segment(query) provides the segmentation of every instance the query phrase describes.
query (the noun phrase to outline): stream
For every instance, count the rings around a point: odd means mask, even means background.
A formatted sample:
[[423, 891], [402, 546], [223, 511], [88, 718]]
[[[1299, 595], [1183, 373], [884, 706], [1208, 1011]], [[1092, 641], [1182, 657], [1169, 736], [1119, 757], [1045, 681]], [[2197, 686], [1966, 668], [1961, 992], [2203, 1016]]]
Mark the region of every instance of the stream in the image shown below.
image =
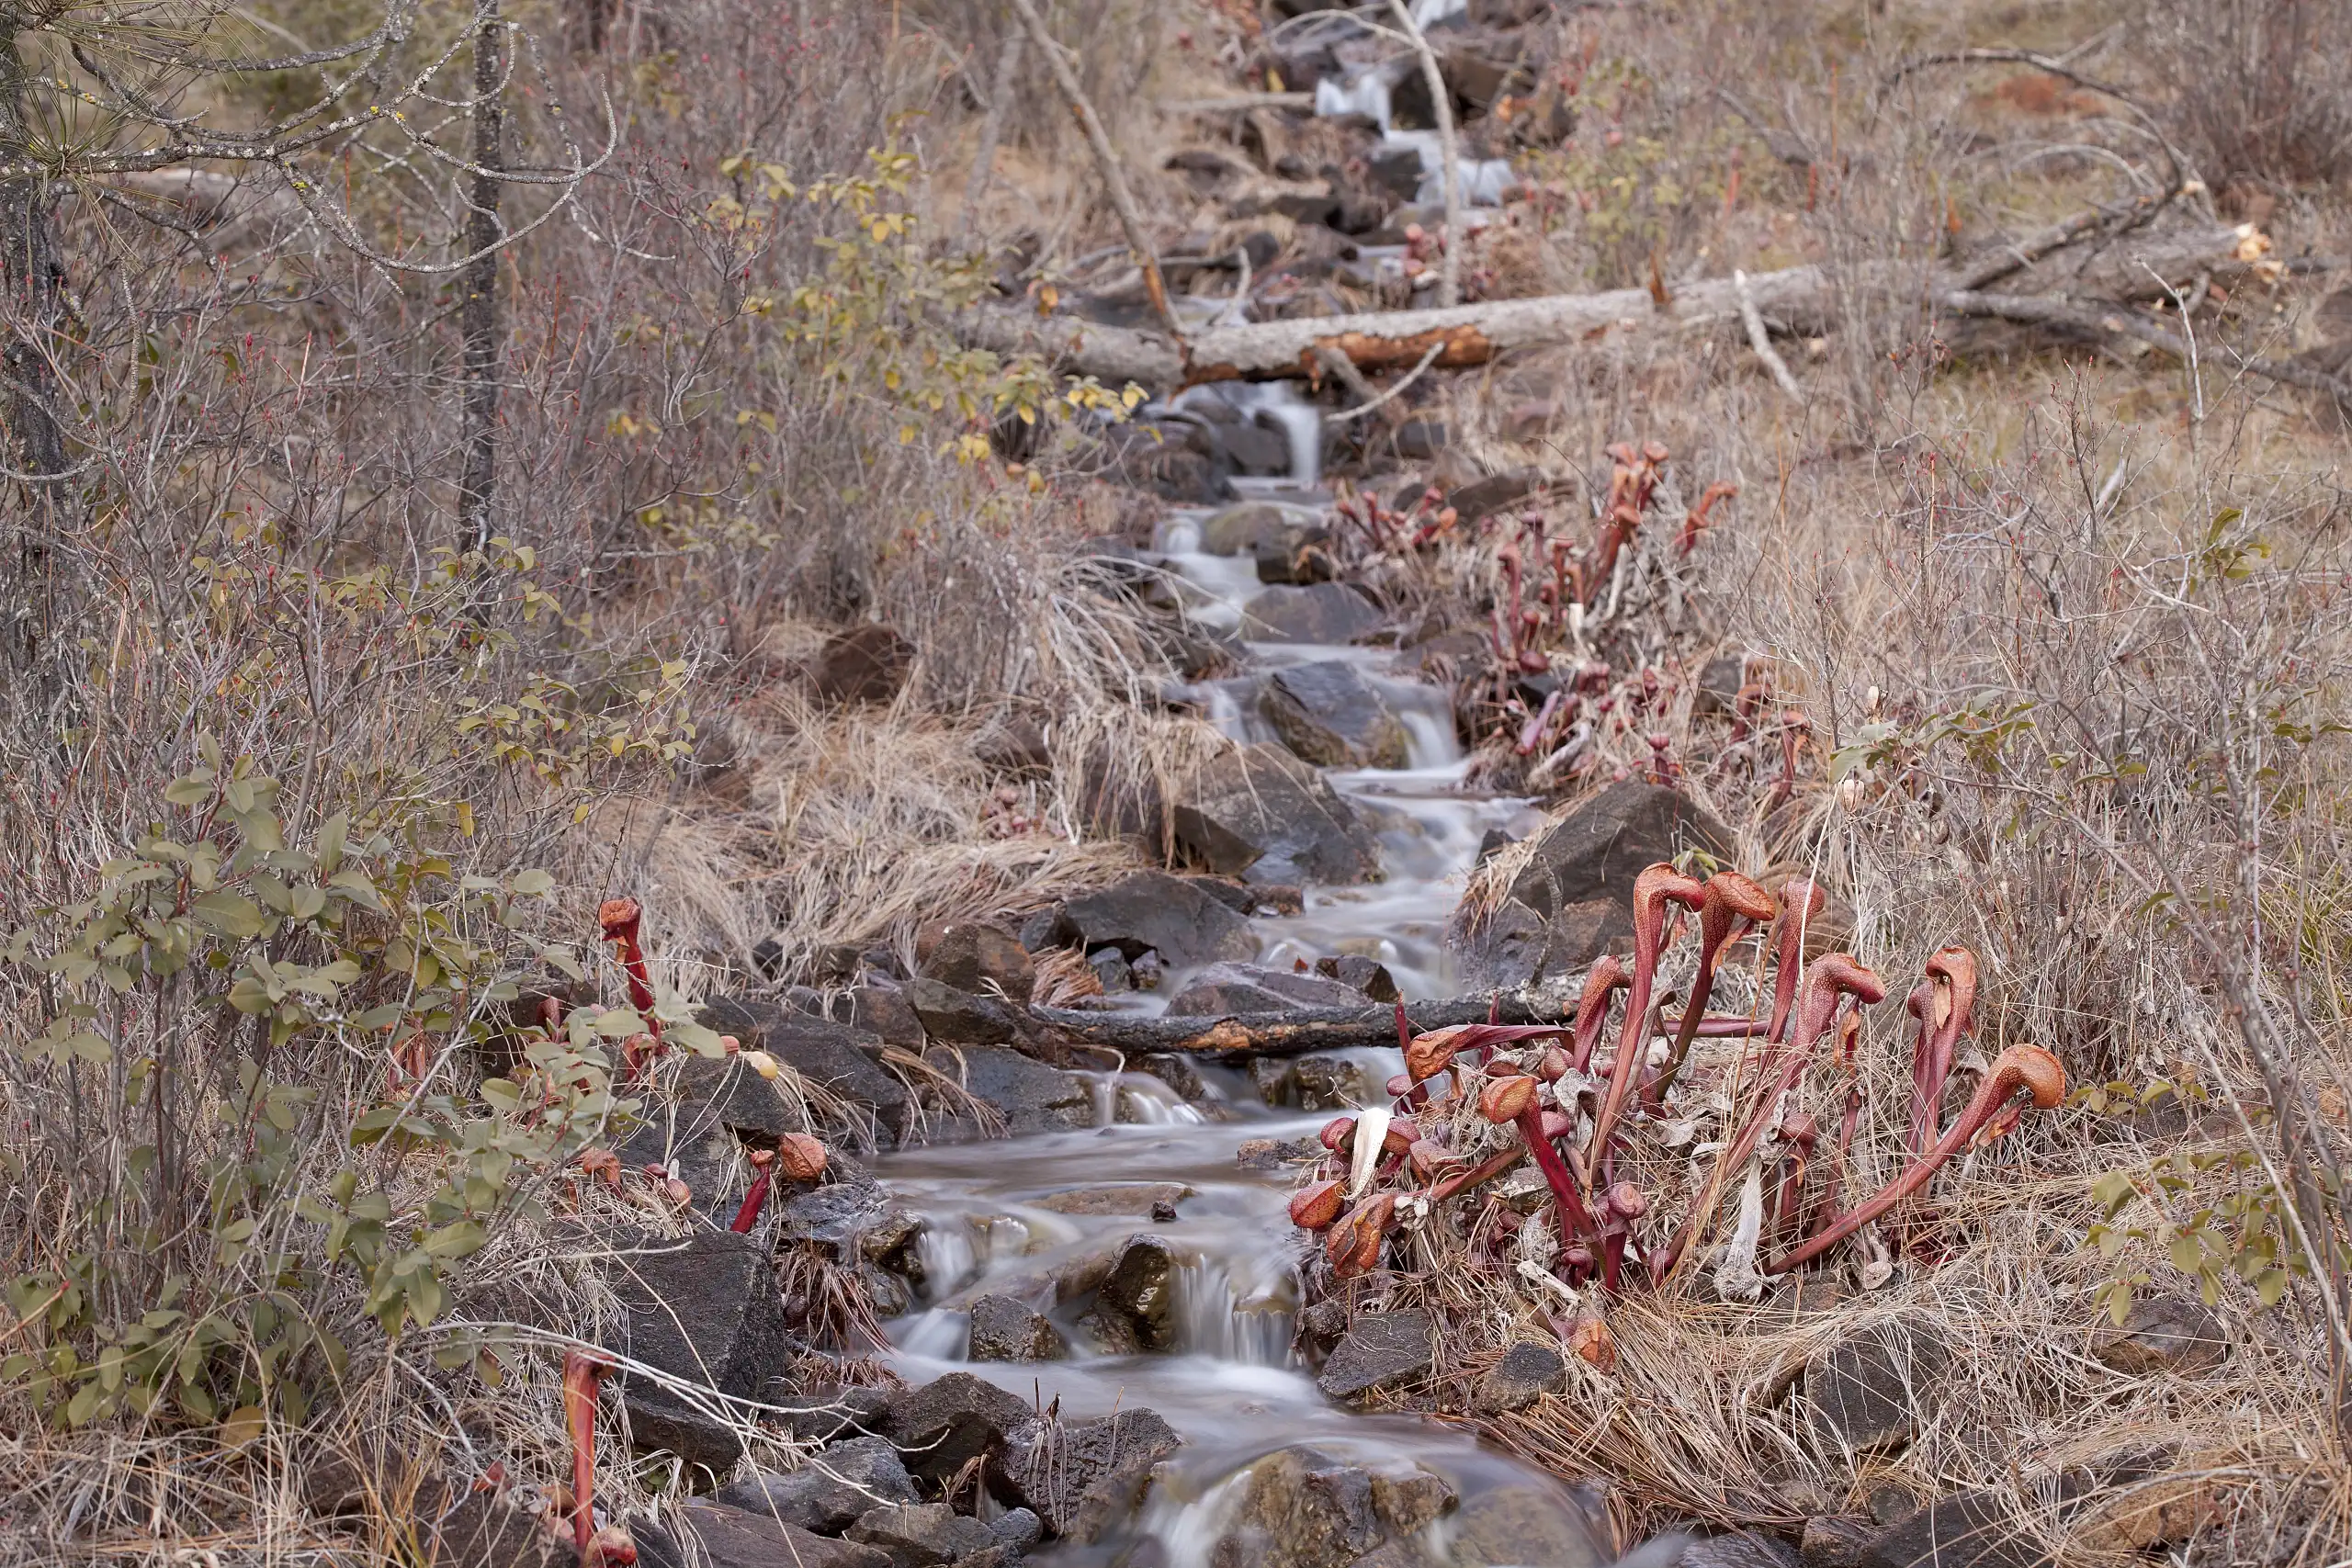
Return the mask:
[[[1569, 1502], [1559, 1483], [1436, 1421], [1356, 1414], [1326, 1399], [1292, 1348], [1298, 1235], [1286, 1216], [1291, 1171], [1243, 1168], [1235, 1155], [1245, 1139], [1310, 1137], [1329, 1116], [1265, 1105], [1241, 1070], [1204, 1066], [1201, 1075], [1223, 1119], [1210, 1119], [1152, 1077], [1103, 1074], [1096, 1089], [1096, 1128], [976, 1145], [911, 1149], [881, 1159], [876, 1169], [901, 1202], [924, 1216], [929, 1303], [888, 1325], [897, 1371], [912, 1382], [967, 1371], [1075, 1418], [1146, 1406], [1162, 1416], [1186, 1440], [1137, 1516], [1103, 1543], [1051, 1547], [1044, 1561], [1208, 1568], [1244, 1489], [1241, 1469], [1274, 1450], [1303, 1443], [1342, 1462], [1389, 1473], [1416, 1464], [1446, 1479], [1467, 1506], [1496, 1489], [1538, 1489]], [[1406, 769], [1326, 772], [1379, 836], [1384, 879], [1362, 886], [1306, 888], [1301, 912], [1257, 919], [1261, 963], [1280, 968], [1327, 954], [1356, 953], [1385, 964], [1408, 998], [1453, 994], [1442, 931], [1487, 830], [1523, 832], [1537, 816], [1525, 802], [1467, 792], [1446, 693], [1397, 675], [1390, 649], [1249, 643], [1253, 669], [1330, 659], [1355, 664], [1405, 725], [1409, 743]], [[1177, 1348], [1162, 1354], [1107, 1355], [1092, 1349], [1070, 1306], [1051, 1309], [1056, 1268], [1111, 1249], [1142, 1231], [1165, 1238], [1184, 1260], [1174, 1278]], [[1201, 554], [1199, 513], [1178, 511], [1162, 525], [1153, 558], [1183, 582], [1191, 615], [1210, 626], [1235, 626], [1242, 602], [1261, 590], [1251, 558]], [[1068, 1360], [967, 1362], [965, 1303], [991, 1292], [1021, 1297], [1053, 1316], [1072, 1346]], [[1183, 1190], [1174, 1220], [1062, 1213], [1039, 1205], [1051, 1193], [1122, 1183], [1171, 1183]], [[1236, 740], [1272, 739], [1250, 701], [1248, 674], [1182, 691]], [[1485, 1550], [1453, 1534], [1451, 1515], [1422, 1530], [1418, 1546], [1430, 1562], [1462, 1565], [1557, 1560]], [[1403, 1066], [1394, 1048], [1352, 1053], [1370, 1094]], [[1292, 482], [1300, 492], [1313, 486], [1314, 414], [1306, 410]], [[1171, 970], [1159, 997], [1179, 992], [1188, 976]], [[1125, 1005], [1158, 1009], [1159, 998], [1133, 996]]]

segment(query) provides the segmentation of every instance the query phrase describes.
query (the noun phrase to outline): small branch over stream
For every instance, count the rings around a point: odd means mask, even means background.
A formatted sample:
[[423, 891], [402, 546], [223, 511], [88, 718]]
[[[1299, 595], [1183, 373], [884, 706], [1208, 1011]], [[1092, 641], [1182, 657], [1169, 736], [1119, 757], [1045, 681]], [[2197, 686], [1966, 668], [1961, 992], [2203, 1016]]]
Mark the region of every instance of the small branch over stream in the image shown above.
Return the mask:
[[[1229, 1014], [1218, 1017], [1156, 1017], [1040, 1007], [1028, 1010], [1035, 1021], [1076, 1041], [1135, 1055], [1174, 1051], [1215, 1059], [1298, 1055], [1318, 1051], [1398, 1043], [1394, 1005], [1369, 1004], [1362, 1009], [1311, 1009], [1272, 1013]], [[1417, 1032], [1487, 1021], [1495, 1002], [1487, 997], [1405, 1003], [1408, 1021]], [[1499, 1022], [1522, 1024], [1539, 1021], [1524, 1003], [1505, 996], [1499, 1003]]]

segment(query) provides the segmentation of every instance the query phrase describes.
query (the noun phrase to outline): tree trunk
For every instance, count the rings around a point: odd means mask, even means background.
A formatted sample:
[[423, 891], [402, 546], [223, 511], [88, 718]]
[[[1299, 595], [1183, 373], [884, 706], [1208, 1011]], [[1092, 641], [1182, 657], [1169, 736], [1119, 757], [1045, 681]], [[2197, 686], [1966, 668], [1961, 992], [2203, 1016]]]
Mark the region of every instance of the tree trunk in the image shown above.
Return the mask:
[[[1218, 1059], [1296, 1055], [1322, 1050], [1398, 1044], [1394, 1005], [1368, 1004], [1362, 1009], [1316, 1008], [1272, 1013], [1193, 1017], [1148, 1016], [1037, 1007], [1028, 1009], [1030, 1018], [1069, 1039], [1129, 1053], [1179, 1052]], [[1485, 1022], [1498, 1004], [1487, 997], [1407, 1002], [1408, 1020], [1417, 1032], [1458, 1024]], [[1537, 1022], [1524, 1002], [1506, 996], [1498, 1003], [1499, 1021], [1513, 1024]]]
[[[6, 400], [7, 466], [16, 476], [0, 483], [23, 487], [30, 504], [18, 519], [17, 581], [6, 631], [8, 662], [21, 673], [47, 668], [52, 646], [65, 634], [73, 603], [68, 564], [57, 547], [72, 513], [64, 431], [57, 414], [58, 383], [53, 358], [67, 315], [64, 267], [56, 244], [48, 182], [36, 174], [0, 181], [0, 282], [6, 286], [5, 321], [0, 322], [0, 394]], [[24, 117], [26, 76], [13, 37], [0, 47], [0, 160], [19, 169], [28, 163], [29, 141]]]
[[501, 254], [495, 248], [505, 235], [500, 216], [503, 126], [501, 47], [503, 30], [497, 0], [481, 0], [474, 55], [473, 161], [477, 170], [471, 182], [466, 248], [474, 257], [460, 276], [465, 292], [459, 315], [463, 340], [463, 472], [459, 501], [461, 549], [484, 550], [492, 535], [503, 348], [498, 293]]

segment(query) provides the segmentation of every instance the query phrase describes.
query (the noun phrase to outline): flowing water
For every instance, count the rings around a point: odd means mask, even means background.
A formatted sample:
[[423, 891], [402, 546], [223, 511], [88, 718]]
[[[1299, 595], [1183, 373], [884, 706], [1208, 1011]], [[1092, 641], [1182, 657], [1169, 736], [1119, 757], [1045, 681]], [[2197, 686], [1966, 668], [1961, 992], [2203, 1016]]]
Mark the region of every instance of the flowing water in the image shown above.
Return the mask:
[[[1107, 1073], [1094, 1077], [1095, 1127], [1006, 1142], [903, 1152], [882, 1160], [877, 1173], [928, 1222], [922, 1246], [931, 1299], [891, 1326], [897, 1369], [911, 1382], [966, 1370], [1077, 1418], [1142, 1407], [1157, 1411], [1187, 1439], [1171, 1470], [1118, 1539], [1092, 1548], [1056, 1547], [1057, 1562], [1107, 1562], [1142, 1539], [1169, 1568], [1204, 1568], [1243, 1490], [1240, 1469], [1263, 1454], [1298, 1442], [1374, 1470], [1417, 1463], [1447, 1478], [1467, 1500], [1492, 1487], [1556, 1484], [1439, 1422], [1353, 1414], [1328, 1401], [1291, 1350], [1299, 1236], [1286, 1217], [1291, 1174], [1241, 1168], [1234, 1155], [1244, 1139], [1307, 1137], [1327, 1119], [1261, 1104], [1240, 1071], [1203, 1067], [1215, 1118], [1179, 1099], [1155, 1077]], [[1278, 966], [1338, 953], [1361, 953], [1385, 963], [1408, 998], [1452, 995], [1441, 933], [1482, 838], [1491, 827], [1523, 832], [1532, 814], [1525, 803], [1467, 792], [1445, 694], [1392, 673], [1393, 654], [1381, 649], [1255, 644], [1250, 651], [1260, 667], [1331, 658], [1357, 663], [1407, 725], [1411, 743], [1408, 768], [1330, 773], [1381, 839], [1385, 880], [1365, 886], [1306, 888], [1302, 912], [1257, 919], [1262, 962]], [[1148, 1356], [1095, 1354], [1072, 1315], [1083, 1301], [1056, 1308], [1056, 1275], [1145, 1231], [1165, 1239], [1185, 1261], [1175, 1280], [1176, 1348]], [[1234, 626], [1240, 603], [1261, 590], [1250, 558], [1200, 554], [1198, 515], [1178, 515], [1162, 530], [1160, 564], [1189, 586], [1191, 613], [1205, 623]], [[1054, 1317], [1073, 1347], [1068, 1360], [967, 1363], [966, 1305], [989, 1293], [1015, 1296]], [[1173, 1221], [1151, 1221], [1147, 1201], [1126, 1214], [1064, 1213], [1040, 1201], [1057, 1192], [1124, 1183], [1170, 1183], [1182, 1191]], [[1186, 694], [1236, 739], [1265, 739], [1242, 681], [1204, 683]], [[1373, 1092], [1402, 1066], [1392, 1048], [1353, 1053]], [[1422, 1544], [1444, 1561], [1443, 1521]], [[1183, 975], [1172, 973], [1160, 996], [1181, 989]], [[1127, 1005], [1157, 1008], [1159, 998], [1137, 995]]]

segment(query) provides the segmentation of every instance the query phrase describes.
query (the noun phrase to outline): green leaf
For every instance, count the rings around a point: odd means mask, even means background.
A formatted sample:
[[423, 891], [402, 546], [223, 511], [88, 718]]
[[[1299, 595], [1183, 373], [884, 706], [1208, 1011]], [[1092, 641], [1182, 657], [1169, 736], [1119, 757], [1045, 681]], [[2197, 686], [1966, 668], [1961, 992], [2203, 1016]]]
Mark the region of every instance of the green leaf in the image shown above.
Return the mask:
[[551, 874], [543, 869], [530, 868], [517, 874], [512, 883], [513, 891], [519, 896], [532, 897], [544, 897], [554, 889], [555, 881]]
[[424, 1250], [434, 1258], [449, 1259], [468, 1257], [480, 1250], [486, 1241], [486, 1234], [481, 1224], [471, 1220], [461, 1220], [431, 1232], [423, 1242]]
[[257, 903], [241, 895], [221, 891], [209, 894], [194, 901], [190, 908], [198, 920], [221, 934], [243, 939], [259, 937], [269, 930], [272, 923]]
[[185, 807], [198, 806], [211, 797], [215, 778], [209, 769], [204, 769], [174, 780], [164, 790], [164, 798], [171, 804]]

